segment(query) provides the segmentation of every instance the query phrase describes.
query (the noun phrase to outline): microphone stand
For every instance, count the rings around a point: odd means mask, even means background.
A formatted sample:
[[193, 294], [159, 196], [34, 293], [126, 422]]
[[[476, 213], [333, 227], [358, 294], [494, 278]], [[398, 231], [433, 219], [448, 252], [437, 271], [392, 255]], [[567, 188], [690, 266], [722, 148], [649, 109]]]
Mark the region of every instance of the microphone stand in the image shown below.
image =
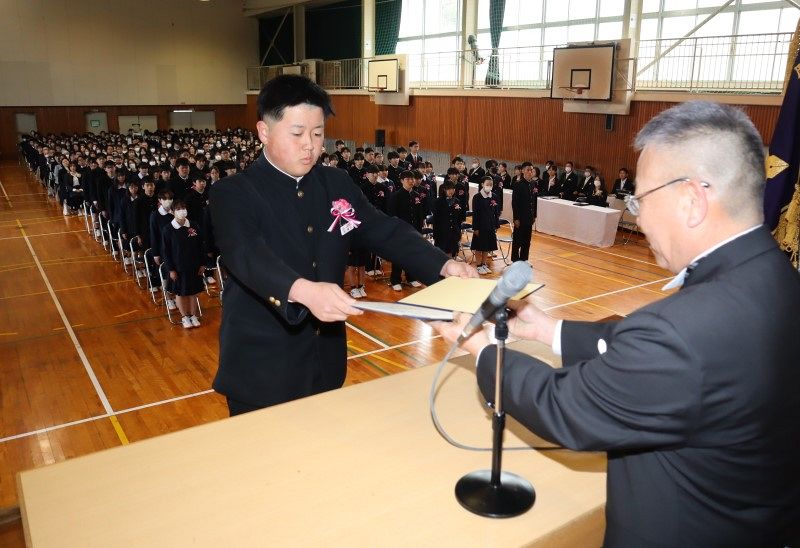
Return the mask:
[[495, 336], [497, 340], [496, 379], [494, 406], [492, 421], [493, 432], [492, 463], [492, 470], [479, 470], [463, 476], [457, 483], [455, 489], [456, 498], [463, 507], [474, 513], [485, 517], [498, 518], [514, 517], [527, 511], [533, 506], [535, 499], [535, 492], [531, 483], [516, 474], [501, 471], [503, 437], [505, 425], [505, 414], [503, 410], [502, 398], [503, 367], [505, 356], [505, 342], [508, 336], [508, 314], [504, 305], [495, 313]]

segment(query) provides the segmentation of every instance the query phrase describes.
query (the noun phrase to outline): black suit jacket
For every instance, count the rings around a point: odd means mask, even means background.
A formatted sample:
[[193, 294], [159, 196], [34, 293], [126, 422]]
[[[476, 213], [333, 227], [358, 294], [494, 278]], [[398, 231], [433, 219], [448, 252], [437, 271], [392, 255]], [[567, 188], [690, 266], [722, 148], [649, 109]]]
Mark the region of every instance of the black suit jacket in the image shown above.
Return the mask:
[[[800, 346], [796, 343], [800, 327], [800, 277], [776, 245], [769, 231], [763, 226], [719, 248], [699, 261], [679, 292], [636, 311], [622, 321], [609, 323], [564, 322], [562, 330], [563, 369], [553, 369], [528, 355], [508, 352], [503, 391], [505, 410], [542, 437], [573, 449], [608, 451], [608, 466], [605, 547], [785, 546], [796, 540], [800, 517], [800, 399]], [[495, 348], [490, 346], [481, 355], [478, 372], [480, 388], [487, 398], [493, 398]]]
[[[235, 400], [257, 406], [268, 406], [342, 386], [346, 370], [345, 322], [324, 323], [312, 316], [304, 306], [288, 301], [289, 290], [298, 278], [342, 285], [349, 249], [354, 248], [366, 249], [401, 265], [424, 283], [431, 284], [439, 279], [439, 273], [448, 257], [431, 245], [409, 225], [376, 210], [344, 170], [316, 165], [299, 182], [274, 168], [262, 154], [246, 171], [221, 180], [211, 188], [210, 204], [215, 240], [230, 278], [223, 294], [223, 309], [220, 333], [220, 364], [213, 386], [219, 392]], [[332, 201], [347, 199], [362, 225], [342, 236], [338, 224], [328, 231], [334, 219], [330, 212]]]
[[562, 177], [561, 182], [561, 193], [563, 194], [563, 198], [568, 200], [576, 198], [579, 181], [576, 173], [573, 171], [568, 174], [565, 172]]
[[632, 179], [628, 178], [626, 181], [625, 188], [621, 190], [621, 179], [616, 179], [613, 186], [612, 190], [612, 194], [622, 191], [627, 192], [631, 194], [635, 194], [635, 183]]
[[522, 227], [530, 227], [536, 219], [538, 191], [536, 179], [530, 182], [523, 178], [514, 185], [512, 192], [512, 212], [514, 221], [519, 221]]

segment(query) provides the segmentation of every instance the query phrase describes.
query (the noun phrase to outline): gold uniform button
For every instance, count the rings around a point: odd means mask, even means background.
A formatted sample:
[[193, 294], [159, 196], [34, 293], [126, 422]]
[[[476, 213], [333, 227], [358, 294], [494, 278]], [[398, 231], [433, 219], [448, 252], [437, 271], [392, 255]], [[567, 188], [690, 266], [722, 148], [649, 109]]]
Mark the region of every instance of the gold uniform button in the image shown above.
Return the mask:
[[307, 227], [307, 231], [309, 234], [313, 233], [314, 227], [310, 225]]
[[280, 307], [281, 306], [281, 302], [280, 300], [276, 300], [275, 299], [274, 304], [276, 307]]
[[275, 302], [275, 298], [271, 296], [269, 298], [269, 302], [274, 304]]
[[313, 262], [312, 263], [312, 267], [316, 268], [317, 266], [317, 262], [315, 261]]
[[318, 337], [320, 334], [320, 329], [316, 329], [315, 332]]
[[303, 198], [304, 196], [304, 191], [300, 190], [298, 190], [297, 195], [298, 198]]

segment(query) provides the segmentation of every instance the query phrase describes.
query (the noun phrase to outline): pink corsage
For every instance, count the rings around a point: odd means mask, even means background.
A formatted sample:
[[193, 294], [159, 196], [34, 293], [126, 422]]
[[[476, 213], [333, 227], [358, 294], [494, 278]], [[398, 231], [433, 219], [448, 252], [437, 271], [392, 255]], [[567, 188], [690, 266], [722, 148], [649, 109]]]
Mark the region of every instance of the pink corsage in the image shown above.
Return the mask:
[[[334, 219], [327, 232], [332, 232], [338, 223], [339, 224], [341, 233], [343, 235], [356, 228], [362, 223], [356, 219], [354, 210], [350, 203], [345, 199], [342, 198], [333, 202], [330, 211], [334, 218]], [[343, 218], [346, 222], [342, 223]]]
[[193, 228], [189, 227], [191, 228], [188, 228], [188, 236], [190, 237], [197, 236], [197, 231]]
[[378, 196], [379, 197], [383, 198], [385, 195], [383, 191], [379, 191]]
[[495, 207], [497, 206], [497, 203], [493, 198], [490, 202], [490, 206]]

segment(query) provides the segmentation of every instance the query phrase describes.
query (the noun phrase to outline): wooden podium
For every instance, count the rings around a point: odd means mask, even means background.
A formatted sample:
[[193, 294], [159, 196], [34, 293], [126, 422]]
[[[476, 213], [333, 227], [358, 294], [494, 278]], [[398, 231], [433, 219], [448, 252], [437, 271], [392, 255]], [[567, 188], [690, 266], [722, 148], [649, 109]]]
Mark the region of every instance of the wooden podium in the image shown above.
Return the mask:
[[[502, 468], [529, 479], [537, 493], [533, 509], [515, 519], [495, 520], [479, 517], [462, 508], [454, 496], [454, 485], [463, 474], [490, 467], [490, 453], [462, 451], [449, 445], [436, 432], [430, 420], [427, 398], [435, 367], [429, 366], [362, 384], [21, 473], [17, 481], [27, 544], [34, 547], [185, 546], [498, 546], [601, 546], [604, 525], [606, 455], [565, 451], [505, 451]], [[492, 422], [477, 388], [471, 359], [462, 358], [447, 366], [439, 392], [437, 410], [448, 432], [462, 443], [490, 447]], [[510, 418], [505, 440], [506, 447], [542, 443]], [[525, 344], [525, 348], [551, 361], [544, 346]]]

